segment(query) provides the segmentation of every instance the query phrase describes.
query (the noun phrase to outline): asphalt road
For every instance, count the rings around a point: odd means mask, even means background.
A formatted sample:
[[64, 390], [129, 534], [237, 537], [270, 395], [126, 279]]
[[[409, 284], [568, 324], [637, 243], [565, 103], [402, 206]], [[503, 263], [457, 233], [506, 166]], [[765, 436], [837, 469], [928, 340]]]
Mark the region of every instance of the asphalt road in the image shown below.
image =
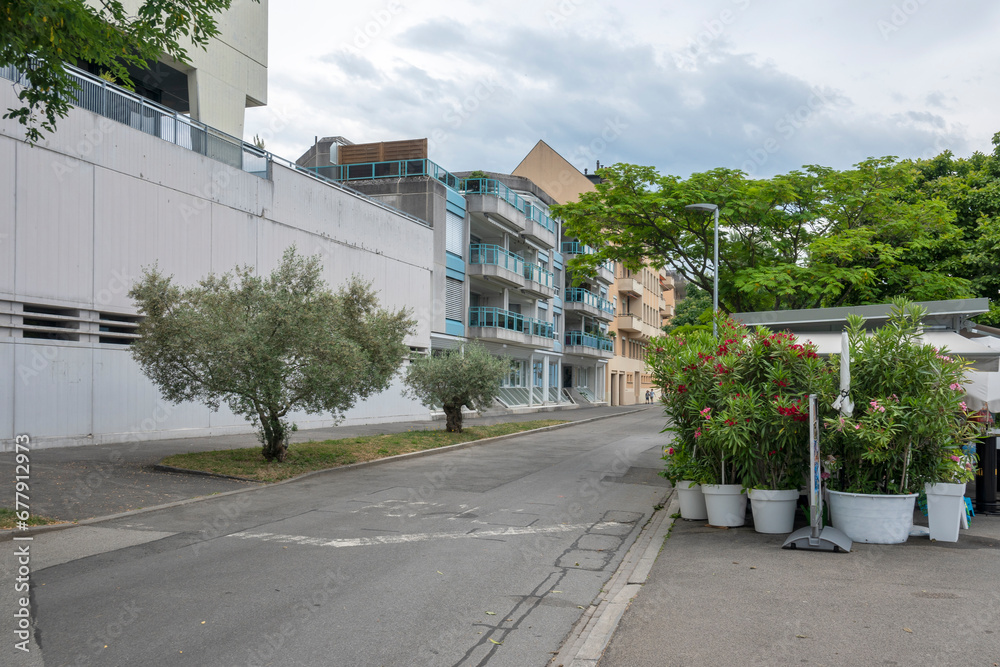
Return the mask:
[[32, 544], [33, 618], [45, 665], [340, 665], [356, 667], [371, 665], [547, 665], [585, 608], [594, 601], [668, 488], [659, 471], [662, 414], [649, 410], [466, 449], [366, 468], [326, 473], [295, 482], [34, 537]]

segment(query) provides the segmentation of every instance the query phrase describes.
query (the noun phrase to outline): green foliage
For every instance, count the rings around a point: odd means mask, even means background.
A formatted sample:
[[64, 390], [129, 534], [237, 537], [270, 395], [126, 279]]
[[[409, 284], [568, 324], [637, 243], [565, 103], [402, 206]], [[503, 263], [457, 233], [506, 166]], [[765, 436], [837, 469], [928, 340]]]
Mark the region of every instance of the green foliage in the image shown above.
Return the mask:
[[476, 341], [465, 344], [464, 349], [449, 350], [412, 360], [406, 371], [405, 382], [409, 393], [427, 406], [441, 406], [445, 412], [448, 431], [462, 432], [462, 405], [478, 410], [488, 408], [499, 394], [501, 380], [510, 367], [509, 359], [492, 355], [483, 345]]
[[281, 263], [269, 277], [258, 277], [251, 267], [237, 268], [233, 274], [210, 275], [189, 289], [176, 286], [155, 267], [146, 271], [130, 292], [144, 318], [139, 327], [140, 338], [130, 347], [134, 358], [168, 401], [200, 401], [217, 410], [221, 402], [258, 427], [265, 459], [283, 461], [291, 428], [286, 419], [290, 410], [332, 414], [336, 419], [357, 401], [386, 389], [409, 350], [402, 340], [415, 326], [405, 310], [391, 312], [381, 309], [371, 288], [354, 277], [334, 295], [324, 284], [319, 256], [303, 259], [293, 247], [286, 250]]
[[708, 202], [720, 205], [719, 296], [721, 311], [738, 312], [884, 303], [900, 294], [914, 300], [971, 297], [970, 278], [954, 275], [942, 260], [962, 239], [961, 229], [955, 225], [955, 212], [939, 199], [910, 196], [919, 173], [913, 164], [891, 158], [869, 159], [844, 172], [814, 165], [769, 179], [750, 180], [741, 171], [725, 169], [693, 174], [688, 179], [659, 175], [652, 167], [618, 164], [600, 171], [603, 181], [576, 202], [554, 207], [553, 213], [564, 220], [564, 232], [597, 249], [594, 254], [574, 257], [568, 266], [571, 271], [592, 273], [600, 263], [612, 258], [635, 270], [646, 261], [672, 267], [685, 279], [709, 293], [713, 290], [713, 216], [685, 209], [685, 205]]
[[27, 141], [34, 143], [43, 138], [42, 131], [54, 132], [58, 119], [67, 115], [76, 88], [62, 64], [86, 61], [99, 65], [109, 76], [128, 87], [130, 79], [127, 69], [129, 65], [148, 70], [148, 63], [165, 54], [180, 62], [188, 62], [187, 45], [203, 49], [218, 32], [216, 14], [229, 8], [232, 0], [144, 0], [132, 14], [120, 0], [113, 0], [91, 3], [80, 0], [5, 0], [0, 11], [0, 66], [13, 65], [27, 76], [30, 85], [18, 92], [22, 107], [8, 110], [4, 117], [17, 119], [26, 129]]
[[725, 317], [719, 321], [720, 343], [708, 332], [695, 332], [685, 336], [674, 335], [653, 339], [647, 361], [656, 382], [662, 389], [662, 401], [670, 422], [665, 430], [674, 433], [673, 452], [668, 451], [666, 476], [708, 483], [739, 483], [752, 488], [798, 488], [803, 483], [807, 453], [807, 394], [828, 392], [833, 383], [832, 368], [815, 354], [815, 345], [799, 343], [792, 334], [774, 333], [762, 327], [752, 330]]
[[851, 418], [831, 417], [826, 419], [827, 430], [820, 441], [831, 468], [839, 470], [840, 490], [861, 493], [913, 493], [922, 489], [925, 482], [958, 481], [955, 477], [969, 478], [963, 463], [959, 471], [953, 456], [961, 457], [964, 449], [981, 431], [981, 425], [968, 419], [961, 386], [968, 364], [922, 341], [920, 322], [926, 311], [913, 304], [897, 298], [886, 325], [867, 335], [860, 316], [849, 316], [849, 334], [851, 353], [851, 395], [857, 407]]
[[674, 315], [670, 320], [669, 324], [663, 327], [665, 333], [678, 333], [691, 331], [693, 327], [710, 330], [712, 317], [712, 293], [701, 289], [696, 285], [691, 284], [686, 287], [685, 297], [677, 301]]

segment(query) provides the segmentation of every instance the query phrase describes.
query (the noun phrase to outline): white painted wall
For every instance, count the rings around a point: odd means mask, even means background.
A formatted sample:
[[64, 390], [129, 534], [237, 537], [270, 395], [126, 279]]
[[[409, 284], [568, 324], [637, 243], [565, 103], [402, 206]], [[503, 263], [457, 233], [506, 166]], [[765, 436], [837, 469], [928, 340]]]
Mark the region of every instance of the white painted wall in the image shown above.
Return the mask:
[[[0, 302], [23, 302], [124, 314], [136, 313], [126, 293], [143, 268], [155, 262], [179, 283], [190, 284], [210, 272], [223, 272], [245, 263], [266, 274], [278, 264], [285, 248], [294, 243], [303, 253], [323, 255], [325, 280], [334, 288], [355, 273], [372, 282], [386, 308], [410, 308], [419, 326], [407, 342], [414, 347], [430, 348], [433, 230], [365, 199], [275, 164], [271, 181], [257, 177], [85, 111], [73, 110], [39, 146], [27, 146], [17, 123], [0, 120]], [[173, 406], [163, 401], [122, 346], [85, 342], [26, 339], [7, 325], [12, 317], [0, 305], [0, 442], [10, 447], [15, 433], [29, 433], [38, 447], [248, 432], [251, 426], [222, 407], [217, 414], [195, 403]], [[401, 397], [399, 384], [345, 414], [348, 424], [429, 418], [429, 412], [416, 402]], [[331, 425], [329, 415], [293, 415], [300, 428]], [[16, 100], [10, 86], [0, 86], [0, 108], [12, 106]]]

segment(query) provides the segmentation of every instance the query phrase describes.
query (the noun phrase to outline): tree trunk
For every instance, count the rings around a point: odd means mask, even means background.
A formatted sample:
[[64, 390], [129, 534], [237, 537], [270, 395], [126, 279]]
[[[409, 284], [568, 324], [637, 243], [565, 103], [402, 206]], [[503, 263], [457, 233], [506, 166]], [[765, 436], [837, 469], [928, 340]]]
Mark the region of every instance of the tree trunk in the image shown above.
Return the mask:
[[277, 418], [273, 417], [262, 423], [263, 443], [262, 453], [266, 461], [270, 462], [275, 461], [279, 463], [283, 462], [287, 453], [286, 430], [283, 423]]
[[461, 405], [455, 405], [445, 404], [443, 408], [446, 418], [446, 430], [449, 432], [462, 432], [462, 418], [463, 420]]

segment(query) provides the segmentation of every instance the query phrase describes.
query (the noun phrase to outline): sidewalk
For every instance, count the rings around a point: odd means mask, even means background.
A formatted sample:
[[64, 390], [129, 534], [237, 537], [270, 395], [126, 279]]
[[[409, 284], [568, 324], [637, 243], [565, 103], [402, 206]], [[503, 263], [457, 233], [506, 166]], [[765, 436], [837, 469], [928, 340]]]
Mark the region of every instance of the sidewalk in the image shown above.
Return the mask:
[[[975, 517], [969, 530], [962, 530], [958, 543], [931, 542], [928, 537], [912, 537], [902, 545], [855, 544], [851, 553], [795, 551], [780, 548], [786, 536], [756, 534], [751, 524], [727, 531], [677, 519], [646, 581], [630, 605], [599, 662], [600, 667], [656, 667], [688, 665], [960, 665], [992, 667], [1000, 662], [1000, 516]], [[914, 521], [926, 525], [926, 519], [917, 511]], [[572, 667], [596, 664], [576, 660]], [[800, 515], [797, 528], [806, 523]]]
[[[253, 433], [210, 437], [158, 440], [117, 444], [39, 449], [30, 452], [30, 509], [32, 514], [67, 521], [106, 516], [183, 500], [241, 489], [258, 487], [262, 484], [207, 476], [171, 473], [156, 470], [152, 467], [165, 457], [179, 453], [253, 447], [260, 446]], [[444, 428], [444, 421], [410, 421], [402, 422], [334, 427], [297, 431], [291, 439], [291, 443], [369, 435]], [[655, 406], [637, 405], [616, 407], [594, 407], [472, 418], [464, 420], [467, 426], [546, 419], [581, 421]], [[0, 453], [0, 473], [7, 479], [14, 479], [15, 453]]]

